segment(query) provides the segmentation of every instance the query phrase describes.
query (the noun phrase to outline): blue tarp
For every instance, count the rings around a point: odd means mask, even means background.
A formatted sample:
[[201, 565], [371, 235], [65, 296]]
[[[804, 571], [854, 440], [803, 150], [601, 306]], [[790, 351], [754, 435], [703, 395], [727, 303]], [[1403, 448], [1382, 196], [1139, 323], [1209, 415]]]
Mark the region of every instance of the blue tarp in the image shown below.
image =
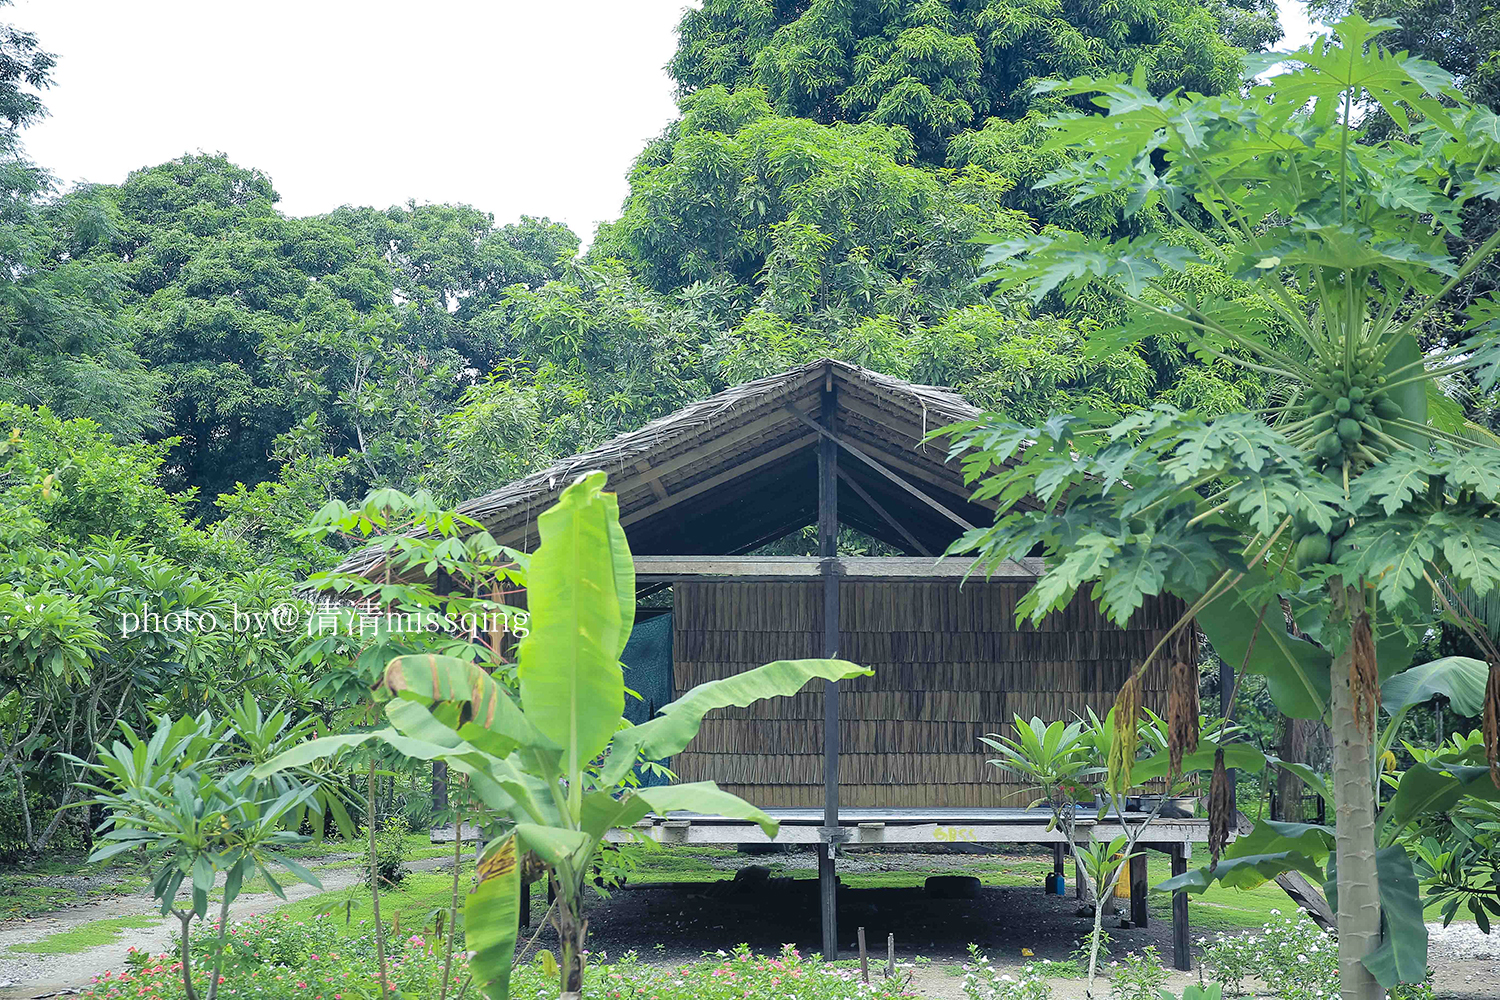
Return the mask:
[[[635, 626], [621, 655], [625, 685], [641, 697], [626, 696], [624, 716], [631, 723], [640, 724], [653, 717], [674, 698], [673, 663], [673, 618], [671, 612], [640, 621]], [[640, 782], [646, 786], [668, 784], [663, 777], [643, 774]]]

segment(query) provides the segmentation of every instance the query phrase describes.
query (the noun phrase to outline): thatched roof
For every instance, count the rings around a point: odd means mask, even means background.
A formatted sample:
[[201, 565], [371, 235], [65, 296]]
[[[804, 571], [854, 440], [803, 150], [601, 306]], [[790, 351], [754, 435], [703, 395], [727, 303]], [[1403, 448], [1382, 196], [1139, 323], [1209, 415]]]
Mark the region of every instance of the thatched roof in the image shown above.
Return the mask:
[[[501, 543], [529, 551], [536, 543], [535, 519], [584, 471], [603, 469], [618, 497], [623, 524], [636, 554], [736, 554], [747, 552], [815, 521], [817, 505], [816, 456], [820, 434], [814, 426], [826, 391], [836, 401], [831, 431], [846, 447], [839, 448], [840, 520], [911, 554], [941, 551], [963, 529], [960, 523], [989, 524], [993, 508], [972, 503], [956, 462], [948, 462], [944, 444], [921, 444], [927, 432], [981, 413], [950, 389], [912, 383], [840, 361], [821, 360], [725, 390], [460, 505], [458, 512], [478, 522]], [[379, 565], [380, 553], [366, 550], [350, 556], [339, 569], [365, 573]]]

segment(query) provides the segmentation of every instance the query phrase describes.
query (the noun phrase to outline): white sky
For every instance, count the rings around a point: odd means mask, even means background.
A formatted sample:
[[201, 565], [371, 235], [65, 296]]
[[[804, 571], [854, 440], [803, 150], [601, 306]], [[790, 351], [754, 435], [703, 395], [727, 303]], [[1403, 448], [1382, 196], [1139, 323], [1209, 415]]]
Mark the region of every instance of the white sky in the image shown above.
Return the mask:
[[[28, 152], [64, 181], [120, 182], [129, 171], [195, 151], [218, 152], [270, 174], [288, 215], [319, 214], [343, 204], [386, 206], [407, 201], [469, 203], [506, 223], [525, 213], [564, 221], [588, 241], [597, 223], [615, 218], [628, 189], [624, 176], [637, 152], [675, 115], [672, 84], [662, 68], [675, 49], [674, 27], [690, 0], [422, 0], [256, 0], [251, 4], [211, 0], [16, 0], [0, 17], [37, 33], [44, 48], [59, 55], [54, 87], [43, 95], [52, 117], [25, 133]], [[1308, 25], [1298, 0], [1280, 0], [1286, 47], [1305, 41]]]
[[561, 219], [587, 240], [597, 222], [615, 218], [628, 189], [625, 175], [635, 155], [676, 115], [672, 83], [662, 68], [675, 50], [674, 29], [688, 0], [425, 0], [397, 3], [386, 0], [132, 0], [17, 0], [0, 18], [37, 33], [42, 47], [58, 55], [54, 86], [43, 95], [52, 117], [24, 133], [29, 155], [64, 181], [119, 182], [130, 171], [195, 151], [226, 152], [233, 161], [268, 172], [282, 198], [279, 207], [290, 215], [316, 214], [346, 204], [386, 207], [413, 198], [420, 202], [467, 202], [508, 223], [523, 213]]

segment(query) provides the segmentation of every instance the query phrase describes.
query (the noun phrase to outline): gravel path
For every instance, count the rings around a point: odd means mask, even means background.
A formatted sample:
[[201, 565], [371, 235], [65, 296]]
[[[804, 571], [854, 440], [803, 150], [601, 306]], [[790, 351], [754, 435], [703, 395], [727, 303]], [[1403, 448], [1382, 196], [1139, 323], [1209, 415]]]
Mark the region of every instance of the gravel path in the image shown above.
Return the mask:
[[[130, 947], [156, 953], [171, 950], [180, 924], [175, 918], [160, 918], [157, 904], [148, 893], [136, 893], [78, 906], [30, 920], [17, 919], [0, 923], [0, 1000], [20, 1000], [72, 990], [88, 984], [92, 978], [108, 971], [120, 972], [125, 966], [125, 956]], [[156, 922], [150, 927], [126, 929], [113, 942], [71, 954], [45, 955], [11, 951], [11, 945], [33, 942], [90, 922], [113, 917], [146, 917]], [[290, 903], [324, 892], [347, 889], [359, 883], [363, 873], [358, 867], [325, 867], [313, 869], [322, 883], [322, 890], [303, 883], [285, 885], [286, 901], [269, 892], [243, 893], [233, 902], [232, 917], [236, 920], [268, 913]], [[444, 857], [407, 862], [407, 867], [415, 872], [451, 867], [452, 859]]]

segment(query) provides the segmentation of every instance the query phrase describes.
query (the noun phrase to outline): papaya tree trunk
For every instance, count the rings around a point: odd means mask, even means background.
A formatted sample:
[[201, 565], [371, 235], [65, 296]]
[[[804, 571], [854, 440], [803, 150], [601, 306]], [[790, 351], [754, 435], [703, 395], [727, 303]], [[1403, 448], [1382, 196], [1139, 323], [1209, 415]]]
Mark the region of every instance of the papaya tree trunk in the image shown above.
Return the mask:
[[[1375, 836], [1375, 793], [1372, 767], [1373, 725], [1366, 726], [1353, 679], [1357, 674], [1361, 626], [1368, 632], [1368, 621], [1356, 606], [1349, 607], [1356, 635], [1331, 666], [1334, 795], [1336, 799], [1336, 848], [1340, 989], [1341, 1000], [1381, 1000], [1385, 993], [1361, 961], [1379, 945], [1381, 922]], [[1357, 590], [1350, 588], [1351, 605], [1361, 603]]]

